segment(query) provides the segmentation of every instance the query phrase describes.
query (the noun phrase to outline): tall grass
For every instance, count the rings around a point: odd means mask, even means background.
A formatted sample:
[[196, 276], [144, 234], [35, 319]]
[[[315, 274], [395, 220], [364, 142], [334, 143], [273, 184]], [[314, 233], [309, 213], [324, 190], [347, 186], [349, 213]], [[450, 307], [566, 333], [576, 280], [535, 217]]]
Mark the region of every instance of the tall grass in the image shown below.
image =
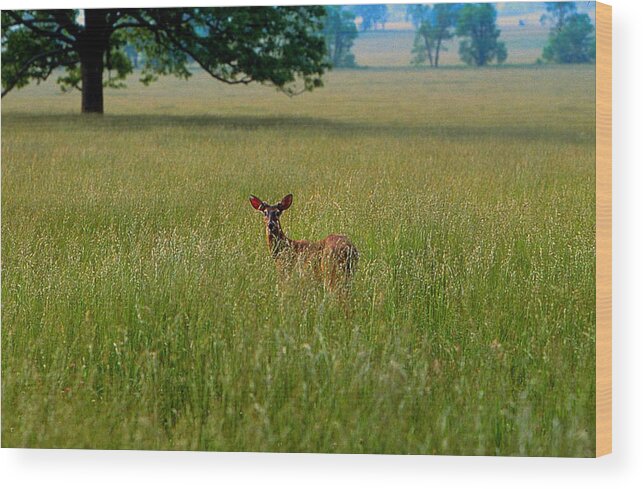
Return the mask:
[[[78, 99], [59, 95], [51, 85], [25, 89], [2, 100], [2, 446], [35, 447], [591, 456], [595, 447], [595, 327], [594, 68], [571, 68], [341, 72], [330, 74], [326, 88], [292, 101], [264, 87], [230, 88], [200, 77], [187, 83], [164, 79], [152, 88], [108, 93], [105, 117], [79, 117]], [[296, 200], [281, 222], [291, 237], [318, 239], [332, 232], [348, 234], [361, 254], [349, 317], [335, 299], [316, 284], [279, 280], [265, 245], [261, 220], [246, 201], [250, 192], [274, 202], [290, 191]]]

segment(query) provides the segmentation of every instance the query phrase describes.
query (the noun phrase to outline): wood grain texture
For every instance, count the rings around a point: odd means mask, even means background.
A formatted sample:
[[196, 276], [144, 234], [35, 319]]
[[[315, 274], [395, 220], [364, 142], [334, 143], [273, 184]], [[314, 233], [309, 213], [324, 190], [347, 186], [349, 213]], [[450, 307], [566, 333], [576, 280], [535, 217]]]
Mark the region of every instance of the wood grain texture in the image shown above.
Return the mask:
[[612, 247], [611, 193], [612, 179], [611, 169], [612, 159], [612, 29], [612, 7], [598, 2], [596, 8], [596, 200], [596, 380], [596, 457], [612, 452], [612, 299], [611, 295], [612, 285], [611, 251]]

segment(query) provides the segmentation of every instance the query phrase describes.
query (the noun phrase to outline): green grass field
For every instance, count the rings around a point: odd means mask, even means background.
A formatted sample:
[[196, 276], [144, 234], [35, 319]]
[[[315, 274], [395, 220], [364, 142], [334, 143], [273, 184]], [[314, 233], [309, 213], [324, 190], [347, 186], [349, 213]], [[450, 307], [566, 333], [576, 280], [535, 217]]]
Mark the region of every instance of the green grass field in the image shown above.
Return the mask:
[[[420, 70], [408, 69], [338, 71], [327, 75], [324, 89], [291, 99], [262, 86], [231, 88], [197, 74], [189, 83], [166, 78], [146, 89], [132, 81], [128, 90], [107, 92], [104, 117], [80, 117], [78, 94], [61, 95], [53, 84], [29, 87], [2, 100], [2, 446], [250, 451], [347, 452], [593, 456], [595, 443], [595, 230], [594, 67], [506, 67], [501, 68]], [[246, 200], [250, 192], [274, 202], [290, 191], [296, 200], [281, 222], [291, 238], [319, 239], [332, 232], [348, 234], [361, 252], [348, 319], [337, 299], [317, 285], [294, 278], [280, 282], [266, 247], [262, 220]]]

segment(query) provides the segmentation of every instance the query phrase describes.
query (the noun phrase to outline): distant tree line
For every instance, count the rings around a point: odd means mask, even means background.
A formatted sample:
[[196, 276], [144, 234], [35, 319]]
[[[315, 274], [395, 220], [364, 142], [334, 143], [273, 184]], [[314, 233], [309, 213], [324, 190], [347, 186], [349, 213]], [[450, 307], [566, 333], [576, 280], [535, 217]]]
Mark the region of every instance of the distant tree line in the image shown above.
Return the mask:
[[360, 27], [363, 32], [371, 29], [376, 30], [379, 26], [384, 30], [388, 15], [388, 9], [387, 5], [381, 4], [374, 5], [358, 5], [352, 6], [351, 10], [356, 16], [361, 17], [361, 22]]
[[[493, 4], [479, 3], [475, 4], [416, 4], [407, 6], [407, 14], [416, 29], [416, 33], [412, 52], [414, 65], [426, 63], [434, 67], [439, 66], [440, 53], [445, 50], [444, 42], [456, 36], [460, 37], [459, 55], [462, 61], [470, 65], [483, 66], [495, 60], [498, 64], [504, 62], [508, 55], [505, 44], [499, 40], [500, 32], [496, 25], [497, 13]], [[595, 42], [594, 27], [588, 15], [577, 13], [575, 2], [546, 2], [546, 12], [541, 19], [541, 23], [551, 25], [548, 41], [544, 48], [542, 57], [546, 62], [563, 63], [587, 63], [595, 61]]]
[[[497, 26], [497, 12], [494, 4], [486, 3], [459, 4], [455, 3], [435, 4], [411, 4], [407, 6], [406, 16], [412, 23], [415, 29], [415, 36], [412, 51], [412, 63], [439, 67], [441, 53], [447, 50], [447, 42], [457, 36], [460, 40], [459, 47], [459, 56], [464, 63], [474, 66], [484, 66], [494, 62], [500, 64], [506, 61], [508, 54], [506, 46], [500, 39], [500, 30]], [[594, 28], [588, 15], [577, 13], [575, 2], [546, 2], [546, 11], [541, 18], [541, 23], [551, 25], [548, 41], [538, 62], [567, 63], [586, 63], [595, 61], [595, 41]], [[352, 6], [326, 6], [325, 34], [328, 60], [333, 67], [352, 67], [357, 64], [351, 50], [358, 33], [356, 18], [361, 17], [360, 30], [383, 28], [388, 18], [387, 5], [356, 5]]]
[[[509, 57], [505, 44], [499, 40], [501, 30], [496, 26], [497, 12], [494, 4], [484, 3], [465, 4], [451, 3], [438, 4], [410, 4], [406, 6], [406, 18], [411, 21], [415, 29], [415, 35], [412, 51], [412, 63], [417, 65], [426, 64], [432, 67], [439, 67], [442, 53], [447, 50], [447, 42], [456, 37], [460, 39], [459, 56], [464, 63], [474, 66], [484, 66], [492, 62], [503, 63]], [[551, 26], [547, 43], [538, 62], [567, 63], [586, 63], [595, 61], [595, 43], [594, 28], [588, 15], [576, 12], [576, 2], [546, 2], [546, 11], [541, 18], [541, 24]], [[356, 66], [355, 56], [351, 51], [359, 30], [363, 31], [384, 29], [389, 16], [388, 6], [383, 4], [370, 5], [326, 6], [323, 32], [325, 41], [327, 62], [335, 68], [350, 68]], [[130, 44], [126, 44], [125, 52], [135, 67], [141, 62], [141, 54]]]
[[324, 31], [328, 60], [333, 67], [340, 68], [348, 68], [356, 65], [354, 56], [351, 52], [352, 45], [358, 34], [356, 18], [361, 17], [360, 29], [364, 31], [377, 29], [378, 25], [384, 30], [387, 19], [388, 10], [386, 5], [380, 5], [327, 6]]
[[354, 12], [342, 6], [327, 6], [324, 27], [324, 35], [328, 60], [333, 67], [340, 68], [355, 67], [355, 56], [350, 52], [354, 41], [358, 34], [357, 28], [355, 22], [355, 16]]
[[[451, 4], [416, 4], [407, 6], [407, 18], [411, 20], [415, 28], [415, 38], [412, 51], [414, 64], [426, 63], [436, 68], [440, 62], [440, 53], [446, 50], [445, 42], [456, 36], [461, 38], [459, 50], [460, 59], [468, 65], [483, 66], [494, 61], [501, 63], [507, 59], [507, 50], [505, 44], [499, 40], [500, 32], [496, 25], [497, 13], [494, 5], [489, 3]], [[588, 15], [576, 13], [576, 2], [546, 2], [546, 12], [541, 19], [542, 24], [551, 24], [549, 37], [542, 56], [545, 61], [556, 63], [590, 63], [596, 60], [596, 44], [592, 22]]]

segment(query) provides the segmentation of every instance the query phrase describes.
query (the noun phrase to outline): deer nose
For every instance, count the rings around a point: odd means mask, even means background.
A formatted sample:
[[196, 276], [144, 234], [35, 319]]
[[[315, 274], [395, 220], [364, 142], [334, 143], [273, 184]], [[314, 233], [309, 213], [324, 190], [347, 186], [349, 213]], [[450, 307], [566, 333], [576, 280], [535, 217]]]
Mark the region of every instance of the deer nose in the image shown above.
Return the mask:
[[276, 223], [272, 221], [271, 220], [268, 224], [268, 229], [272, 231], [274, 231], [276, 228]]

